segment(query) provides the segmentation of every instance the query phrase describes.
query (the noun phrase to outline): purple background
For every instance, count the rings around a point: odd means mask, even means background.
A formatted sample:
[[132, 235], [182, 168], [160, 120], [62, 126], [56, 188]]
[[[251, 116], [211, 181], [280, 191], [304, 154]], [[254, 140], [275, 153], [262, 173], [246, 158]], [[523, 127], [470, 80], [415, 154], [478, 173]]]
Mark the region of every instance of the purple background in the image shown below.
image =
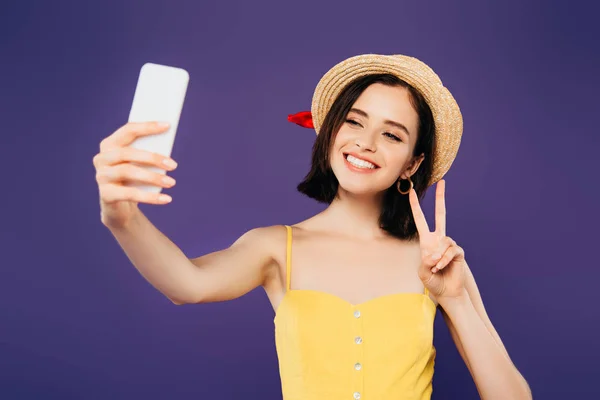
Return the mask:
[[[245, 231], [255, 226], [298, 222], [323, 208], [294, 190], [308, 169], [314, 132], [286, 122], [287, 114], [309, 109], [313, 90], [321, 76], [338, 61], [365, 52], [414, 55], [433, 67], [460, 103], [465, 122], [463, 142], [447, 179], [448, 234], [464, 248], [488, 311], [515, 364], [529, 381], [537, 400], [598, 397], [598, 259], [598, 99], [600, 59], [596, 10], [578, 3], [509, 0], [501, 2], [339, 2], [143, 1], [3, 2], [0, 12], [0, 101], [5, 190], [2, 197], [0, 307], [0, 399], [163, 399], [167, 398], [272, 399], [281, 398], [273, 332], [273, 312], [262, 288], [231, 302], [176, 307], [152, 287], [135, 270], [101, 221], [92, 159], [102, 139], [126, 122], [139, 70], [146, 61], [185, 67], [192, 76], [173, 154], [180, 166], [173, 174], [179, 184], [167, 191], [175, 199], [169, 206], [140, 206], [149, 218], [191, 258], [228, 246]], [[475, 399], [478, 394], [439, 314], [434, 331], [438, 351], [433, 399]], [[423, 206], [431, 225], [434, 191], [430, 189]]]

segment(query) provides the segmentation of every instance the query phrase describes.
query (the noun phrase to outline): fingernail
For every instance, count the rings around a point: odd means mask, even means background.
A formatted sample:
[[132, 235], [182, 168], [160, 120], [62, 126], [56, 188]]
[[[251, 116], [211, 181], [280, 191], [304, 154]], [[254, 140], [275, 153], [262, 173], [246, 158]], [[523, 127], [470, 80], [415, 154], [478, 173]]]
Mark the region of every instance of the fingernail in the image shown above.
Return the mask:
[[167, 122], [159, 122], [158, 125], [159, 127], [164, 128], [168, 127], [171, 125]]
[[162, 180], [165, 184], [170, 185], [174, 185], [176, 183], [175, 179], [172, 178], [168, 176], [166, 176], [162, 178]]
[[176, 168], [178, 164], [173, 160], [171, 159], [164, 159], [163, 162], [166, 166], [172, 168]]

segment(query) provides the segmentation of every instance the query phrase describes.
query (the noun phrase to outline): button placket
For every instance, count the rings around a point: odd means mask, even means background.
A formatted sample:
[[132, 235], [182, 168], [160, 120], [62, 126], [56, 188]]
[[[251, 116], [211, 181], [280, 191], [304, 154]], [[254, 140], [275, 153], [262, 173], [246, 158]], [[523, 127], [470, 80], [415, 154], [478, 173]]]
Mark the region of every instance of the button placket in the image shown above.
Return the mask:
[[354, 357], [353, 363], [347, 367], [353, 369], [353, 379], [352, 398], [356, 400], [364, 399], [364, 374], [363, 355], [364, 343], [363, 345], [364, 337], [363, 326], [364, 312], [356, 306], [352, 309], [353, 329], [353, 338], [351, 344], [353, 350], [351, 353]]

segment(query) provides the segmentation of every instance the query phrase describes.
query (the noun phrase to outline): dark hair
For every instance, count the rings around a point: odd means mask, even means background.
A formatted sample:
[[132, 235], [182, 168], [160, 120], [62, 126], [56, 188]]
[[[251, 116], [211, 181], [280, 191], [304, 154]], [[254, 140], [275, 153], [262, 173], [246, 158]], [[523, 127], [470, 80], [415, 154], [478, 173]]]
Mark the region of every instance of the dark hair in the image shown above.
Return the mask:
[[[344, 122], [349, 111], [354, 103], [366, 88], [375, 83], [379, 83], [389, 86], [400, 86], [408, 89], [411, 103], [419, 118], [417, 141], [412, 157], [423, 153], [425, 157], [418, 169], [411, 177], [416, 192], [419, 199], [423, 198], [432, 174], [434, 148], [435, 144], [434, 135], [435, 128], [432, 112], [422, 95], [408, 83], [391, 74], [371, 74], [356, 79], [347, 85], [335, 100], [331, 108], [325, 117], [314, 144], [312, 152], [312, 165], [311, 169], [304, 179], [297, 187], [298, 191], [317, 201], [330, 204], [337, 194], [339, 183], [331, 168], [329, 157], [335, 136]], [[394, 236], [406, 240], [411, 240], [417, 238], [418, 234], [410, 206], [408, 194], [404, 195], [398, 192], [396, 183], [386, 190], [383, 197], [382, 211], [379, 220], [380, 227]], [[406, 191], [410, 186], [409, 181], [402, 181], [401, 190]]]

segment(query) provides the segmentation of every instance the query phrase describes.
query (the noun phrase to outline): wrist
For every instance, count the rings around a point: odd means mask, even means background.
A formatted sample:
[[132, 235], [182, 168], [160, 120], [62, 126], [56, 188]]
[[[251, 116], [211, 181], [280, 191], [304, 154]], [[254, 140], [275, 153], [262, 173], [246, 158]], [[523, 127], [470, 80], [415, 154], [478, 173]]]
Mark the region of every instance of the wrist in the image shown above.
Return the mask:
[[471, 300], [465, 288], [458, 296], [447, 297], [441, 296], [438, 300], [439, 305], [447, 312], [451, 312], [456, 310], [463, 309], [471, 304]]
[[130, 229], [131, 225], [133, 225], [140, 216], [141, 211], [137, 205], [133, 205], [129, 211], [130, 212], [117, 216], [119, 217], [113, 217], [109, 215], [105, 215], [102, 211], [101, 218], [102, 223], [112, 232], [126, 231]]

